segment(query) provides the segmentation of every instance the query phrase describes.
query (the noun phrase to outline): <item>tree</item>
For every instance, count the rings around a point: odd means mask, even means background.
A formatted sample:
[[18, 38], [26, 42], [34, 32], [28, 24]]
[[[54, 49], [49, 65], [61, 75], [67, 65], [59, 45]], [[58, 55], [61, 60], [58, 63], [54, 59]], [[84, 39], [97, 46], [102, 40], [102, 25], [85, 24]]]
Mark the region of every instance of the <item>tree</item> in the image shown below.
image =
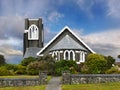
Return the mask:
[[104, 71], [107, 63], [107, 62], [103, 55], [95, 54], [89, 54], [87, 57], [87, 59], [85, 63], [85, 65], [87, 68], [88, 73], [94, 74], [98, 74], [106, 72]]
[[77, 69], [78, 66], [75, 61], [71, 60], [61, 60], [55, 63], [55, 71], [56, 75], [61, 75], [62, 71], [64, 71], [68, 70], [72, 73], [76, 73], [78, 68]]
[[120, 55], [118, 55], [119, 60], [120, 59]]
[[52, 74], [54, 72], [54, 68], [55, 62], [54, 58], [50, 57], [52, 56], [46, 55], [48, 56], [38, 57], [36, 61], [32, 62], [27, 66], [27, 70], [28, 74], [32, 74], [33, 75], [38, 74], [39, 71], [46, 71], [49, 73], [47, 74]]
[[33, 61], [35, 62], [31, 62], [27, 67], [27, 73], [31, 75], [38, 75], [39, 71], [48, 71], [50, 69], [47, 62], [45, 61]]
[[30, 57], [23, 59], [21, 62], [21, 64], [22, 66], [26, 66], [30, 63], [37, 60], [35, 59], [37, 58], [31, 57]]
[[115, 59], [111, 56], [108, 56], [106, 57], [105, 55], [105, 58], [107, 61], [106, 69], [109, 69], [113, 66], [111, 65], [115, 63]]
[[6, 64], [5, 59], [3, 55], [0, 55], [0, 66]]

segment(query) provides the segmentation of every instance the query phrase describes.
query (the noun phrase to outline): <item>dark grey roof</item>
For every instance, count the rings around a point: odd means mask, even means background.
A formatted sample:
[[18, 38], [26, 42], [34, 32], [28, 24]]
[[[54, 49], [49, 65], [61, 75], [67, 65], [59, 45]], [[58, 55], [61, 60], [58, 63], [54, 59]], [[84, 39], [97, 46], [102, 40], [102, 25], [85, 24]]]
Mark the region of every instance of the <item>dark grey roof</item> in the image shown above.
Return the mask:
[[28, 47], [30, 48], [26, 48], [26, 52], [25, 53], [24, 58], [31, 57], [29, 56], [34, 57], [38, 57], [36, 56], [37, 52], [38, 52], [42, 49], [41, 48], [35, 47]]
[[85, 50], [87, 49], [82, 46], [72, 38], [68, 35], [67, 35], [63, 37], [55, 46], [50, 49], [51, 50], [65, 49], [78, 49]]

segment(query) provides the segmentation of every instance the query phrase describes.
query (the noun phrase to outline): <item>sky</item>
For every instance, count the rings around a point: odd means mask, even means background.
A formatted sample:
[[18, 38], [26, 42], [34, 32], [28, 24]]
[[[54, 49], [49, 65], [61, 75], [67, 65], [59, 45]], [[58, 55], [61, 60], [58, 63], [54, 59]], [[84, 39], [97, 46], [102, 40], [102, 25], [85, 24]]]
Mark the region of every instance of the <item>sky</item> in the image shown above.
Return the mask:
[[[119, 41], [120, 35], [120, 0], [0, 0], [0, 54], [4, 55], [8, 63], [18, 64], [22, 60], [23, 54], [23, 39], [24, 27], [25, 18], [35, 19], [42, 18], [44, 26], [45, 42], [45, 44], [53, 38], [60, 30], [66, 26], [67, 26], [74, 32], [91, 48], [97, 53], [102, 54], [107, 56], [109, 55], [114, 57], [115, 59], [120, 53], [120, 39]], [[119, 61], [119, 58], [115, 60]]]

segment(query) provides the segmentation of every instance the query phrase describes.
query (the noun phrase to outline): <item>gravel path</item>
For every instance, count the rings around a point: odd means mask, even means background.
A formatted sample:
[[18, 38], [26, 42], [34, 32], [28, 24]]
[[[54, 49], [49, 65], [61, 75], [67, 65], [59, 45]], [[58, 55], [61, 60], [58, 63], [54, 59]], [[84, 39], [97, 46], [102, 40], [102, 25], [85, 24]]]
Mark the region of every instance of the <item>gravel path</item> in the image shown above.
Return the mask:
[[61, 90], [60, 79], [60, 77], [52, 77], [52, 78], [48, 83], [47, 88], [46, 86], [46, 90]]

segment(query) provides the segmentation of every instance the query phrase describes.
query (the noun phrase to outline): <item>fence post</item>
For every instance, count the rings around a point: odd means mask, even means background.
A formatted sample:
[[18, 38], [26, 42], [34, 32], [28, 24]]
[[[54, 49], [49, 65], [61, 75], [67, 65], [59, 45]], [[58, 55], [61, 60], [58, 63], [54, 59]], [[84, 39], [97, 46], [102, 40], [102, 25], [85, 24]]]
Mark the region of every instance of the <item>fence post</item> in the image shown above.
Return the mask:
[[71, 82], [71, 78], [70, 71], [63, 71], [62, 74], [62, 83], [65, 84], [70, 84]]
[[47, 72], [45, 71], [41, 71], [43, 72], [39, 72], [39, 80], [41, 85], [46, 84], [47, 84]]

